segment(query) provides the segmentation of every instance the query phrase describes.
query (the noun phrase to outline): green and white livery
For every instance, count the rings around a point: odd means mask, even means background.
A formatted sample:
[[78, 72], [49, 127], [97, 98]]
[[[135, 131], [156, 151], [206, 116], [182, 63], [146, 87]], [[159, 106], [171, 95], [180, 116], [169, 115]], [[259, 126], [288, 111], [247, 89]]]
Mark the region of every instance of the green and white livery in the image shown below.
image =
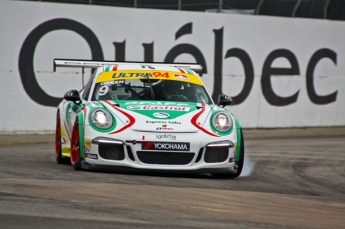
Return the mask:
[[54, 59], [54, 70], [59, 67], [95, 68], [86, 84], [80, 91], [74, 90], [68, 91], [59, 105], [57, 111], [56, 140], [56, 159], [58, 163], [71, 163], [74, 169], [91, 168], [103, 168], [126, 169], [160, 171], [177, 171], [186, 172], [209, 173], [216, 177], [236, 177], [240, 175], [243, 167], [244, 155], [244, 142], [240, 124], [236, 117], [223, 107], [232, 103], [231, 97], [220, 94], [216, 105], [212, 100], [198, 75], [203, 70], [200, 64], [115, 62], [103, 61], [65, 60]]

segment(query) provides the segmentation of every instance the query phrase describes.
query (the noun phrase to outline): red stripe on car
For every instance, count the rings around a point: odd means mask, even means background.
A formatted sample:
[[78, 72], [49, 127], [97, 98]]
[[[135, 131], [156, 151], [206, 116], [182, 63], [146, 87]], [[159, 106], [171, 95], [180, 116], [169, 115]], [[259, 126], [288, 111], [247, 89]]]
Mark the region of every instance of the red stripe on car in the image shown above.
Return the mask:
[[205, 104], [202, 104], [202, 108], [200, 112], [199, 112], [195, 115], [192, 117], [191, 122], [194, 126], [205, 133], [214, 137], [219, 137], [219, 136], [215, 134], [208, 131], [202, 127], [200, 126], [196, 123], [198, 118], [199, 118], [199, 117], [205, 110]]
[[144, 145], [144, 149], [150, 149], [150, 147], [155, 143], [153, 142], [148, 142]]
[[121, 132], [126, 129], [133, 125], [135, 122], [135, 118], [129, 114], [125, 112], [119, 108], [108, 101], [103, 101], [119, 112], [126, 116], [129, 120], [129, 124], [126, 125], [120, 129], [116, 131], [109, 133], [111, 134], [115, 134]]
[[118, 65], [114, 65], [112, 69], [112, 71], [117, 71]]

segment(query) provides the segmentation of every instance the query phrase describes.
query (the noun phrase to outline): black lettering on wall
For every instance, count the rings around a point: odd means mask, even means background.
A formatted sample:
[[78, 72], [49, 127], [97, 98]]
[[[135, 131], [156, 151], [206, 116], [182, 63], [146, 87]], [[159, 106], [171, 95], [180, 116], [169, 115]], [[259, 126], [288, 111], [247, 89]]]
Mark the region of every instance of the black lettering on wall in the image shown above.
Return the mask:
[[206, 61], [205, 60], [202, 53], [201, 52], [196, 46], [189, 44], [179, 44], [170, 49], [166, 56], [164, 60], [164, 62], [169, 63], [173, 63], [176, 57], [182, 54], [189, 54], [193, 56], [195, 58], [196, 62], [203, 66], [203, 73], [207, 73]]
[[213, 31], [215, 34], [215, 40], [214, 47], [215, 45], [214, 62], [214, 79], [213, 90], [212, 99], [217, 102], [219, 94], [222, 94], [222, 74], [223, 44], [223, 26], [222, 28], [217, 30], [215, 28]]
[[142, 44], [144, 48], [144, 62], [154, 62], [154, 58], [153, 51], [154, 44], [153, 42], [151, 43], [146, 44], [144, 43]]
[[115, 61], [125, 61], [125, 40], [122, 42], [113, 42], [113, 43], [115, 47]]
[[318, 95], [314, 87], [314, 71], [317, 64], [322, 58], [328, 58], [332, 60], [334, 64], [337, 64], [337, 54], [333, 51], [329, 49], [320, 49], [315, 52], [312, 56], [308, 64], [306, 75], [306, 84], [308, 95], [311, 101], [315, 104], [322, 105], [330, 103], [335, 102], [337, 97], [337, 91], [336, 91], [331, 94], [323, 96]]
[[53, 97], [47, 94], [39, 85], [35, 76], [34, 67], [34, 56], [36, 47], [42, 37], [46, 34], [52, 31], [59, 30], [69, 30], [73, 31], [77, 33], [85, 39], [90, 47], [93, 60], [103, 60], [103, 54], [101, 46], [96, 36], [89, 28], [82, 24], [76, 21], [68, 19], [54, 19], [45, 22], [41, 24], [34, 29], [30, 33], [26, 38], [21, 48], [19, 56], [18, 65], [22, 84], [26, 92], [31, 99], [39, 104], [46, 106], [51, 106], [55, 107], [61, 102], [62, 98]]
[[232, 97], [233, 101], [234, 102], [230, 105], [236, 105], [240, 104], [245, 101], [245, 100], [249, 95], [251, 91], [253, 85], [254, 79], [254, 68], [251, 60], [249, 55], [243, 50], [238, 48], [234, 48], [228, 50], [225, 56], [225, 58], [233, 57], [237, 57], [242, 63], [244, 69], [245, 75], [245, 80], [243, 88], [240, 93], [236, 96]]
[[[169, 63], [173, 63], [176, 57], [182, 54], [189, 54], [193, 56], [195, 58], [196, 62], [203, 66], [203, 73], [207, 73], [207, 68], [205, 59], [202, 53], [196, 46], [189, 44], [179, 44], [170, 49], [166, 56], [164, 60], [164, 62]], [[191, 33], [191, 29], [192, 23], [188, 23], [180, 28], [177, 32], [179, 34], [175, 34], [176, 39], [182, 36], [182, 35], [189, 34]]]
[[[278, 49], [271, 52], [266, 59], [263, 66], [261, 81], [261, 85], [263, 94], [268, 103], [275, 106], [283, 106], [291, 104], [297, 101], [299, 90], [291, 96], [287, 97], [282, 97], [276, 94], [273, 90], [271, 82], [271, 75], [285, 75], [283, 76], [291, 75], [299, 75], [300, 73], [298, 64], [297, 60], [295, 56], [291, 51], [284, 49]], [[291, 68], [275, 68], [271, 66], [274, 60], [281, 57], [285, 58], [291, 63]]]
[[176, 40], [180, 37], [187, 34], [192, 34], [192, 23], [190, 23], [192, 22], [188, 23], [181, 27], [175, 34], [175, 40]]

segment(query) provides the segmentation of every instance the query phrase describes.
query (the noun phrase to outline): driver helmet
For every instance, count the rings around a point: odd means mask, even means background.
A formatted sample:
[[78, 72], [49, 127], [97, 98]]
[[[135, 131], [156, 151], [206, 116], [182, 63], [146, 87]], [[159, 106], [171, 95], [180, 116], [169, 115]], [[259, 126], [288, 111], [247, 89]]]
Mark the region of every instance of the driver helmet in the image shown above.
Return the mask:
[[184, 87], [182, 83], [180, 82], [169, 80], [164, 82], [163, 90], [166, 96], [171, 97], [182, 97], [184, 96], [183, 91], [184, 93]]

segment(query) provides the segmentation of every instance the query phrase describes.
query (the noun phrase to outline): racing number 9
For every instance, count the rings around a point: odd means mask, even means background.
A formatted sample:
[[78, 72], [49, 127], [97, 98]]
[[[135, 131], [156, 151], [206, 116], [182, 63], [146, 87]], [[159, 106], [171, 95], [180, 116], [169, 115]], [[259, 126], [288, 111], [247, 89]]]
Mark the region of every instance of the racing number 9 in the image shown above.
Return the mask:
[[107, 86], [102, 86], [99, 90], [99, 96], [104, 96], [106, 93], [107, 95], [107, 93], [109, 89], [109, 87]]

